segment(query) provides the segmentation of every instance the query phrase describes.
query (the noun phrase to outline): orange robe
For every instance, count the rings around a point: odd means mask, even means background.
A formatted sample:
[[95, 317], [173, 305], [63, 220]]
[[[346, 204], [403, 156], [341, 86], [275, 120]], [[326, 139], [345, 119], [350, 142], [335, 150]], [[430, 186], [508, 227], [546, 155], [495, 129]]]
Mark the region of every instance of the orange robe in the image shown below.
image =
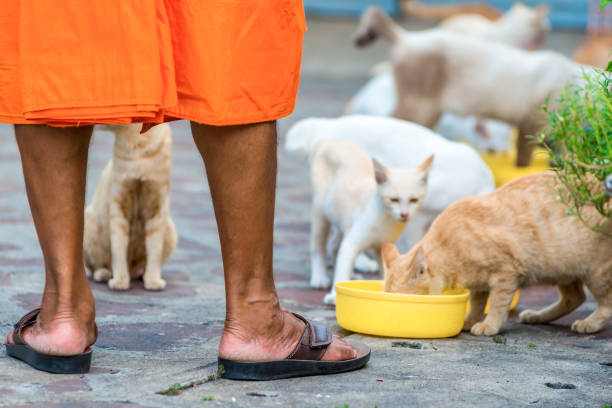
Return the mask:
[[302, 0], [0, 0], [0, 123], [43, 123], [60, 126], [102, 123], [160, 122], [181, 118], [212, 125], [229, 125], [262, 122], [289, 115], [293, 110], [298, 87], [303, 35], [306, 29]]

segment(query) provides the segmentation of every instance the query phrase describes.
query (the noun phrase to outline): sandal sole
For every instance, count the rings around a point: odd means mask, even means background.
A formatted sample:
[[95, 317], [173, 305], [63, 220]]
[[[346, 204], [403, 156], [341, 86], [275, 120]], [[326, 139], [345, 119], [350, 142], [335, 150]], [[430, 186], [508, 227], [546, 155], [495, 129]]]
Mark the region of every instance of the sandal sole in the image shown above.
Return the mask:
[[7, 355], [22, 361], [26, 363], [37, 370], [60, 374], [81, 374], [89, 372], [91, 366], [92, 350], [75, 356], [56, 356], [39, 353], [30, 347], [25, 345], [18, 345], [6, 344], [6, 351]]
[[219, 367], [223, 366], [222, 378], [237, 380], [261, 381], [318, 375], [323, 375], [334, 374], [356, 370], [364, 367], [367, 363], [370, 357], [370, 351], [367, 354], [351, 360], [337, 361], [286, 360], [265, 362], [242, 362], [218, 358]]

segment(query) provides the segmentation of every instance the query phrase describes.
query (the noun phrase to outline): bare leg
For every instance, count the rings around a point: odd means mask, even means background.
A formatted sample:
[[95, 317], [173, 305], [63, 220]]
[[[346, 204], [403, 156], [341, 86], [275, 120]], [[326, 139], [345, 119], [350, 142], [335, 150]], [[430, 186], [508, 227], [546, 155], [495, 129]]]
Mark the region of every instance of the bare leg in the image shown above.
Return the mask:
[[[94, 329], [95, 309], [93, 296], [86, 277], [83, 262], [83, 234], [85, 187], [88, 150], [92, 127], [68, 128], [57, 128], [35, 125], [14, 126], [20, 151], [28, 198], [45, 263], [45, 285], [38, 322], [24, 333], [24, 340], [38, 352], [59, 355], [72, 355], [82, 353], [95, 339]], [[12, 343], [12, 332], [8, 335], [7, 342]]]
[[[275, 193], [277, 136], [275, 122], [223, 127], [217, 127], [192, 123], [192, 133], [197, 146], [204, 160], [214, 206], [223, 256], [226, 298], [226, 321], [219, 348], [219, 355], [223, 358], [245, 361], [266, 361], [286, 358], [296, 345], [304, 328], [303, 323], [280, 307], [274, 284], [272, 271], [273, 229]], [[355, 358], [355, 349], [336, 337], [324, 355], [323, 360], [339, 360]]]
[[577, 281], [567, 285], [558, 285], [558, 289], [560, 293], [560, 299], [553, 304], [538, 311], [528, 309], [521, 312], [519, 316], [520, 323], [546, 323], [559, 318], [570, 313], [582, 304], [586, 298], [583, 287], [583, 281]]

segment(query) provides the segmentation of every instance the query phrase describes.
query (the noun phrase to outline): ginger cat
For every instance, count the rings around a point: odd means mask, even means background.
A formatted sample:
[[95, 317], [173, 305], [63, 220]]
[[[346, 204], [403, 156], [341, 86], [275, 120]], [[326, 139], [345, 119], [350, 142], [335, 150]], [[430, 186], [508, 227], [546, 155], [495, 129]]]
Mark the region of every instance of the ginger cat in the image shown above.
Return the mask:
[[[601, 330], [612, 315], [612, 239], [584, 227], [576, 217], [567, 215], [567, 208], [556, 199], [555, 189], [560, 188], [553, 173], [539, 173], [514, 180], [485, 196], [465, 198], [448, 207], [434, 222], [425, 237], [406, 254], [400, 255], [394, 245], [388, 244], [382, 247], [383, 265], [385, 269], [385, 291], [391, 292], [435, 295], [452, 288], [470, 288], [471, 309], [466, 318], [464, 327], [476, 335], [493, 335], [498, 333], [507, 316], [512, 297], [517, 289], [538, 284], [557, 284], [561, 297], [559, 301], [541, 310], [524, 310], [518, 318], [524, 323], [545, 323], [559, 318], [571, 312], [585, 301], [584, 284], [590, 290], [598, 304], [597, 309], [584, 320], [576, 320], [570, 328], [579, 333], [592, 333]], [[601, 217], [593, 208], [584, 215], [589, 219], [596, 220]], [[481, 321], [487, 298], [490, 298], [490, 313]], [[612, 234], [612, 223], [608, 222], [606, 229]]]
[[589, 35], [580, 47], [574, 52], [572, 59], [579, 64], [584, 64], [596, 67], [596, 68], [605, 69], [612, 58], [612, 34], [607, 34], [595, 34]]
[[[421, 206], [426, 192], [428, 170], [433, 160], [432, 155], [416, 168], [400, 169], [389, 169], [370, 157], [365, 150], [350, 142], [339, 140], [325, 140], [317, 143], [311, 157], [311, 176], [313, 191], [313, 203], [311, 245], [311, 287], [328, 287], [330, 283], [326, 266], [327, 244], [332, 224], [343, 235], [335, 262], [334, 283], [350, 280], [357, 256], [362, 252], [367, 251], [378, 261], [381, 272], [380, 248], [386, 242], [395, 242], [401, 235], [408, 222]], [[323, 301], [328, 304], [335, 304], [335, 290], [333, 286], [331, 291]]]
[[113, 157], [104, 169], [92, 201], [85, 211], [84, 250], [85, 263], [96, 281], [107, 281], [110, 288], [116, 290], [128, 290], [131, 279], [142, 277], [147, 290], [164, 290], [166, 283], [161, 276], [162, 266], [175, 249], [178, 239], [175, 226], [170, 216], [169, 197], [172, 161], [171, 152], [171, 131], [168, 124], [160, 124], [141, 134], [142, 124], [108, 125], [104, 127], [115, 132], [115, 139]]
[[561, 54], [550, 51], [536, 51], [530, 52], [503, 44], [442, 29], [408, 32], [402, 29], [379, 8], [371, 7], [363, 14], [355, 39], [357, 46], [365, 46], [380, 36], [390, 43], [394, 77], [398, 100], [393, 116], [418, 123], [431, 128], [435, 126], [443, 112], [496, 119], [517, 126], [519, 130], [517, 145], [517, 166], [529, 166], [534, 145], [529, 142], [528, 135], [538, 135], [543, 128], [541, 107], [549, 96], [553, 102], [559, 91], [568, 83], [578, 83], [582, 81], [581, 74], [589, 69], [573, 62]]

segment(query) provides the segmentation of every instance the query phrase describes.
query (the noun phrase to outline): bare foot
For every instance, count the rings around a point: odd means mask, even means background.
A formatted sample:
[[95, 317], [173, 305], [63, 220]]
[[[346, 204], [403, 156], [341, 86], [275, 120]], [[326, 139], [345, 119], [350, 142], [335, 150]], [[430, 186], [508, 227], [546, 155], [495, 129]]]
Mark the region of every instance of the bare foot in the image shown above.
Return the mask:
[[[44, 330], [39, 322], [25, 329], [22, 334], [25, 342], [32, 348], [40, 353], [62, 356], [68, 356], [82, 353], [87, 349], [89, 345], [95, 341], [95, 335], [94, 330], [87, 330], [74, 319], [58, 319], [46, 325]], [[7, 344], [14, 344], [13, 337], [13, 330], [7, 336]]]
[[[304, 330], [304, 323], [287, 311], [283, 310], [266, 320], [261, 314], [256, 320], [241, 319], [244, 322], [258, 322], [259, 326], [247, 328], [232, 320], [227, 320], [221, 339], [219, 349], [219, 356], [223, 358], [238, 361], [272, 361], [286, 359], [295, 348]], [[338, 337], [333, 335], [333, 341], [328, 347], [322, 359], [324, 361], [337, 361], [353, 359], [357, 357], [357, 352], [351, 345]]]
[[[56, 301], [52, 296], [43, 297], [43, 304], [36, 323], [26, 328], [22, 332], [23, 339], [29, 346], [40, 353], [62, 356], [68, 356], [82, 353], [96, 340], [95, 323], [95, 307], [93, 297], [90, 290], [84, 290], [80, 292], [81, 298], [73, 301], [78, 305], [74, 307], [57, 306]], [[13, 330], [7, 336], [7, 344], [14, 344]]]

